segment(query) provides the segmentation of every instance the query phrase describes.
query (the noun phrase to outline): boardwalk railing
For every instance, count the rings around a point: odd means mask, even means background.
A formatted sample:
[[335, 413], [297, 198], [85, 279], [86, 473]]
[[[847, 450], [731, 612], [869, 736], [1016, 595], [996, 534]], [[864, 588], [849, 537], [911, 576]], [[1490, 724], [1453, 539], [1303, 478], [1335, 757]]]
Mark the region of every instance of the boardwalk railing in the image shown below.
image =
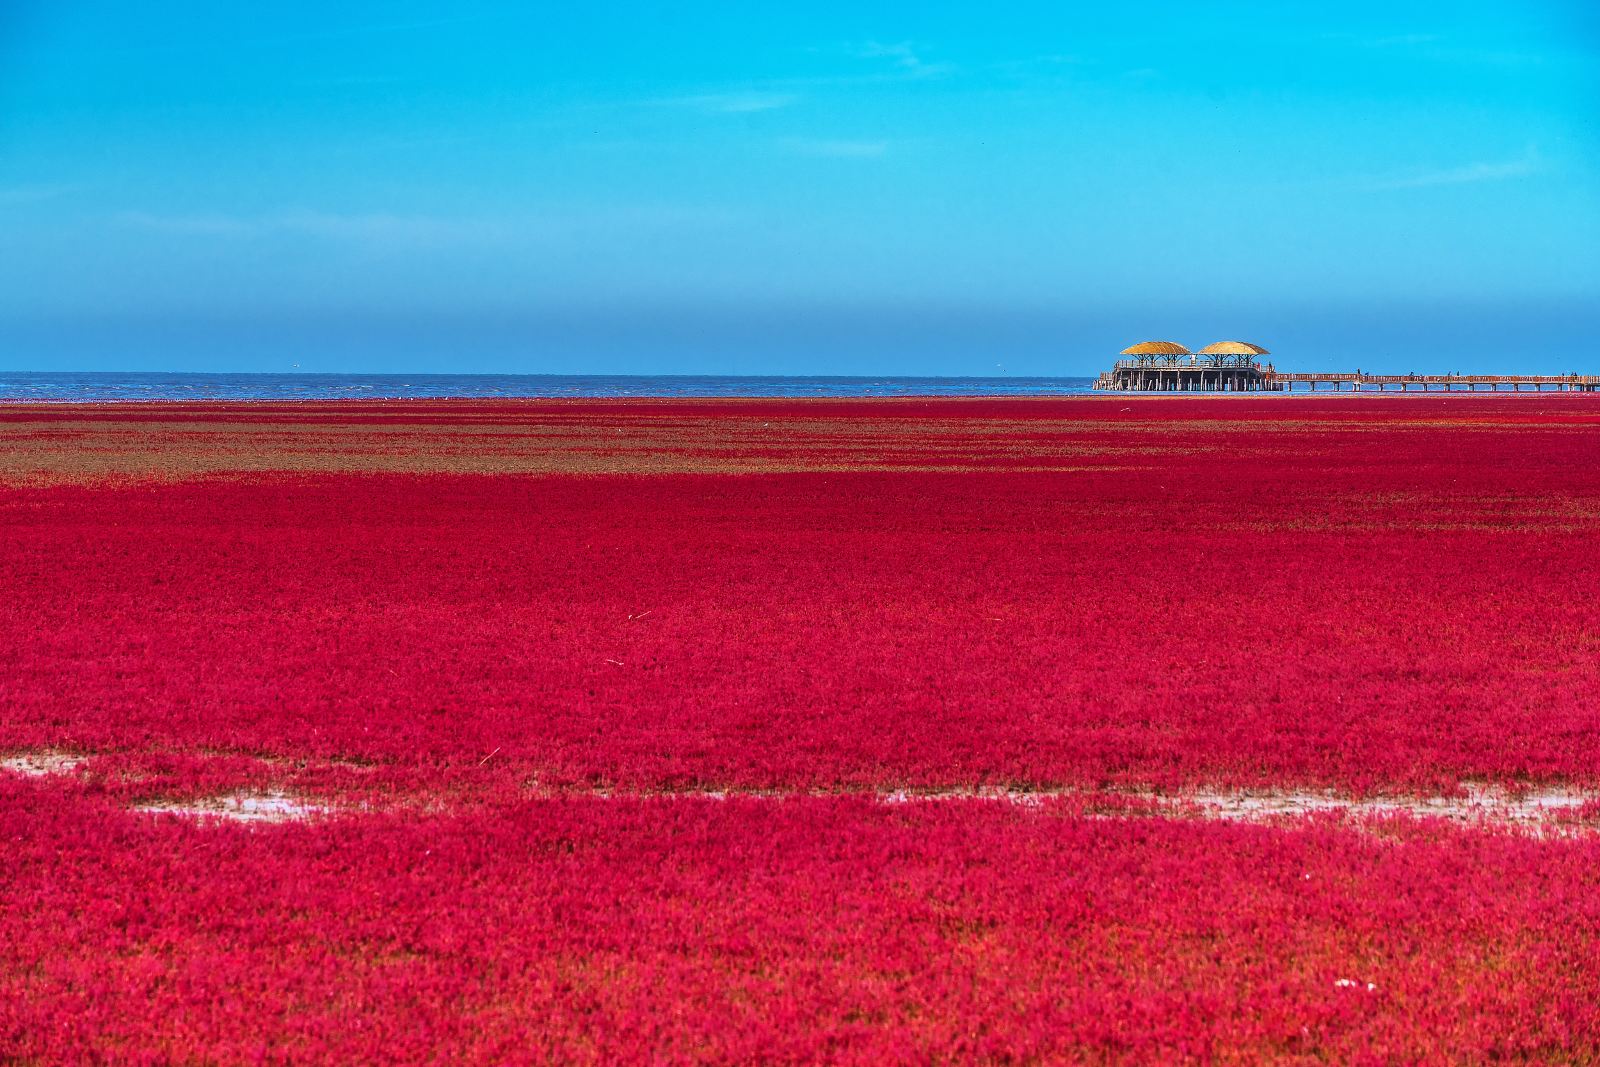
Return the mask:
[[1260, 365], [1248, 357], [1207, 357], [1197, 361], [1188, 356], [1160, 356], [1120, 361], [1097, 378], [1096, 389], [1113, 391], [1206, 392], [1218, 391], [1293, 392], [1297, 386], [1313, 391], [1325, 385], [1337, 391], [1389, 390], [1468, 391], [1512, 389], [1600, 392], [1600, 375], [1567, 374], [1563, 375], [1422, 374], [1388, 375], [1357, 372], [1305, 373], [1277, 371], [1271, 364]]
[[1122, 370], [1157, 371], [1183, 370], [1190, 371], [1240, 368], [1266, 370], [1254, 362], [1254, 357], [1231, 355], [1193, 357], [1189, 356], [1169, 355], [1147, 356], [1132, 360], [1117, 360], [1111, 372]]
[[1491, 375], [1433, 374], [1383, 375], [1359, 373], [1297, 373], [1269, 371], [1264, 374], [1267, 389], [1292, 390], [1296, 384], [1304, 384], [1313, 391], [1319, 384], [1329, 383], [1336, 389], [1346, 385], [1356, 392], [1366, 388], [1375, 388], [1382, 392], [1392, 385], [1405, 391], [1415, 386], [1427, 392], [1436, 386], [1447, 391], [1458, 388], [1473, 391], [1484, 385], [1494, 392], [1504, 386], [1519, 390], [1526, 386], [1539, 390], [1550, 385], [1561, 391], [1600, 391], [1600, 375]]

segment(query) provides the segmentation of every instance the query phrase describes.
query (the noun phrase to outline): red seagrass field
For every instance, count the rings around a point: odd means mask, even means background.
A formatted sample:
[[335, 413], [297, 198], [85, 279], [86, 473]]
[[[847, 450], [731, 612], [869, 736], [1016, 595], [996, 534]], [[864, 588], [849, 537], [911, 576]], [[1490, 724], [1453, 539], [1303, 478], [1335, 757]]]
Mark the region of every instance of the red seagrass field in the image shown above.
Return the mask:
[[0, 1062], [1235, 1062], [1600, 1061], [1600, 397], [1517, 396], [0, 405]]

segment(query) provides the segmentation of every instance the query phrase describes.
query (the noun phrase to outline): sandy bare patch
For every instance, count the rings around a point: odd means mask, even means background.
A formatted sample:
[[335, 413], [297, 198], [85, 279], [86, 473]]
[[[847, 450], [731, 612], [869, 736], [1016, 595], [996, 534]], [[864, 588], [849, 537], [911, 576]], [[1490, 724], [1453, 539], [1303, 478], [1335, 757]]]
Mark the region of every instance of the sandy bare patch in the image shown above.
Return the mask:
[[1402, 815], [1438, 818], [1461, 822], [1534, 823], [1577, 810], [1598, 797], [1567, 788], [1551, 787], [1515, 794], [1493, 787], [1469, 783], [1463, 796], [1347, 798], [1328, 793], [1306, 792], [1198, 792], [1191, 795], [1155, 798], [1164, 804], [1195, 805], [1206, 817], [1242, 821], [1258, 821], [1285, 816], [1299, 816], [1329, 812], [1347, 812], [1360, 815]]
[[[980, 787], [906, 789], [871, 792], [846, 789], [718, 788], [621, 790], [606, 788], [546, 791], [534, 785], [534, 794], [599, 799], [768, 800], [858, 796], [886, 805], [957, 802], [999, 803], [1036, 808], [1053, 799], [1088, 801], [1091, 817], [1112, 819], [1157, 817], [1255, 823], [1286, 823], [1334, 813], [1360, 818], [1397, 816], [1443, 820], [1469, 826], [1525, 828], [1537, 832], [1586, 833], [1600, 831], [1593, 819], [1577, 823], [1570, 818], [1588, 805], [1600, 805], [1600, 792], [1559, 785], [1517, 791], [1481, 783], [1465, 783], [1459, 794], [1426, 796], [1404, 795], [1351, 797], [1331, 791], [1254, 789], [1236, 790], [1204, 789], [1167, 792], [1137, 788], [1116, 789]], [[132, 808], [136, 812], [245, 823], [282, 823], [311, 820], [336, 814], [333, 808], [279, 789], [238, 791], [187, 801], [151, 801]], [[0, 758], [0, 771], [38, 778], [72, 773], [92, 757], [51, 750], [16, 752]], [[341, 814], [375, 810], [364, 803]]]
[[[1358, 816], [1434, 818], [1466, 824], [1535, 826], [1554, 821], [1600, 799], [1600, 793], [1588, 793], [1569, 787], [1548, 787], [1515, 793], [1499, 787], [1471, 783], [1464, 786], [1462, 795], [1350, 797], [1331, 792], [1259, 790], [1207, 790], [1161, 793], [1150, 790], [1017, 789], [1007, 788], [911, 789], [865, 794], [886, 805], [972, 801], [1038, 806], [1051, 799], [1133, 800], [1142, 804], [1118, 811], [1113, 805], [1096, 812], [1098, 818], [1134, 818], [1156, 816], [1242, 822], [1282, 821], [1335, 812]], [[852, 795], [847, 791], [704, 789], [694, 790], [626, 792], [599, 790], [585, 795], [602, 798], [771, 799]]]
[[982, 790], [888, 793], [880, 797], [886, 803], [949, 799], [988, 799], [1020, 804], [1037, 804], [1048, 798], [1072, 797], [1123, 796], [1153, 804], [1163, 813], [1225, 821], [1257, 822], [1327, 813], [1346, 813], [1359, 816], [1403, 816], [1444, 819], [1464, 823], [1518, 824], [1537, 823], [1576, 811], [1600, 796], [1565, 787], [1551, 787], [1514, 793], [1499, 787], [1470, 783], [1463, 786], [1463, 796], [1383, 796], [1354, 798], [1327, 791], [1203, 790], [1165, 794], [1142, 790], [1104, 794], [1074, 790], [1033, 791], [1015, 790]]
[[328, 814], [330, 809], [280, 791], [265, 792], [238, 792], [186, 802], [154, 802], [137, 806], [132, 810], [150, 814], [167, 814], [200, 819], [215, 819], [247, 823], [280, 823], [306, 820]]
[[0, 769], [31, 777], [68, 774], [87, 761], [88, 757], [53, 751], [39, 751], [17, 753], [0, 758]]

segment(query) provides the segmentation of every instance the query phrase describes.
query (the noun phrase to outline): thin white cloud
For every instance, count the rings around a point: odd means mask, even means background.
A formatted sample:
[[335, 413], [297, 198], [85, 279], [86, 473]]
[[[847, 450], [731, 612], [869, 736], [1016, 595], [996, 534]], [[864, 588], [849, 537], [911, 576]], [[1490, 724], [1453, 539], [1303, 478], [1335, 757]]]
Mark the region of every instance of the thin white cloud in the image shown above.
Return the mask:
[[779, 142], [781, 147], [792, 154], [822, 158], [852, 158], [861, 159], [882, 157], [887, 154], [890, 146], [888, 141], [879, 140], [800, 138], [785, 138]]
[[410, 83], [412, 79], [396, 75], [348, 75], [332, 77], [298, 80], [294, 84], [306, 88], [346, 90], [393, 86]]
[[885, 62], [899, 78], [916, 79], [943, 76], [954, 69], [950, 64], [929, 62], [922, 57], [918, 46], [909, 41], [883, 42], [873, 40], [847, 46], [846, 51], [857, 59]]
[[721, 208], [686, 205], [633, 204], [554, 207], [539, 213], [499, 218], [480, 218], [378, 213], [338, 213], [300, 209], [255, 215], [216, 213], [166, 214], [141, 211], [126, 211], [114, 217], [117, 224], [178, 236], [220, 239], [252, 240], [283, 236], [315, 239], [354, 245], [404, 245], [438, 247], [453, 245], [488, 245], [557, 240], [604, 233], [632, 233], [721, 227], [736, 221], [733, 213]]
[[1440, 35], [1428, 33], [1404, 33], [1368, 39], [1363, 42], [1367, 47], [1380, 48], [1412, 47], [1435, 44], [1441, 40]]
[[492, 239], [497, 235], [497, 228], [491, 221], [450, 218], [422, 215], [401, 215], [382, 213], [362, 213], [342, 214], [311, 211], [293, 211], [271, 220], [272, 224], [282, 229], [302, 232], [312, 236], [343, 240], [433, 244]]
[[874, 41], [868, 41], [854, 46], [854, 54], [859, 58], [887, 58], [893, 60], [896, 65], [913, 68], [921, 66], [922, 64], [911, 42], [885, 43]]
[[216, 213], [164, 214], [135, 211], [122, 213], [118, 219], [122, 224], [174, 234], [213, 237], [264, 237], [276, 234], [295, 234], [329, 239], [410, 243], [438, 243], [482, 238], [493, 233], [492, 228], [479, 221], [377, 213], [342, 214], [304, 210], [292, 210], [270, 214], [249, 216]]
[[1543, 167], [1536, 153], [1531, 151], [1521, 158], [1504, 161], [1476, 161], [1457, 166], [1368, 179], [1362, 183], [1367, 189], [1380, 190], [1409, 189], [1503, 181], [1523, 178], [1539, 173]]
[[799, 94], [791, 92], [763, 91], [732, 91], [728, 92], [715, 92], [657, 99], [648, 102], [653, 104], [688, 108], [710, 114], [749, 114], [775, 110], [794, 106], [801, 98]]
[[126, 211], [116, 216], [116, 221], [122, 225], [176, 234], [210, 236], [229, 236], [246, 235], [261, 231], [258, 224], [230, 216], [211, 214], [166, 215], [141, 211]]
[[994, 62], [981, 69], [1011, 77], [1025, 77], [1041, 74], [1059, 74], [1069, 69], [1079, 67], [1085, 63], [1083, 57], [1075, 54], [1061, 53], [1048, 53], [1017, 59]]
[[42, 183], [10, 186], [0, 186], [0, 206], [26, 205], [55, 199], [75, 191], [82, 187], [73, 183]]

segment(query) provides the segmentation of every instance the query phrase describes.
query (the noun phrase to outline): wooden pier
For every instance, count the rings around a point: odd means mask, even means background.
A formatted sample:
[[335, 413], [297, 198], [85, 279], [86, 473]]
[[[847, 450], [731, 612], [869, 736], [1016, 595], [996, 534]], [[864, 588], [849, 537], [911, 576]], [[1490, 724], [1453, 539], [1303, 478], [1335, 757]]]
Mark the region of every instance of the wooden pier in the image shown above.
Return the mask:
[[1361, 373], [1290, 373], [1269, 371], [1265, 388], [1275, 391], [1294, 391], [1298, 386], [1314, 391], [1324, 387], [1336, 391], [1386, 391], [1392, 387], [1401, 391], [1499, 391], [1503, 388], [1511, 390], [1600, 392], [1600, 375], [1457, 375], [1378, 375]]
[[1217, 364], [1183, 363], [1157, 364], [1135, 360], [1117, 361], [1111, 371], [1100, 374], [1095, 389], [1115, 391], [1255, 392], [1270, 389], [1264, 368], [1251, 364]]
[[1111, 370], [1098, 375], [1096, 390], [1127, 392], [1216, 392], [1371, 391], [1474, 392], [1523, 391], [1600, 392], [1600, 375], [1496, 375], [1428, 374], [1387, 375], [1362, 373], [1308, 373], [1278, 372], [1271, 363], [1260, 363], [1258, 356], [1269, 354], [1261, 346], [1235, 341], [1216, 342], [1195, 353], [1173, 342], [1153, 341], [1131, 346], [1120, 354], [1132, 358], [1118, 360]]
[[1361, 392], [1394, 390], [1404, 392], [1554, 391], [1600, 392], [1600, 375], [1416, 375], [1385, 375], [1361, 373], [1293, 373], [1276, 371], [1269, 365], [1255, 369], [1200, 367], [1149, 367], [1120, 363], [1111, 371], [1100, 374], [1094, 388], [1105, 391], [1266, 392], [1323, 391]]

